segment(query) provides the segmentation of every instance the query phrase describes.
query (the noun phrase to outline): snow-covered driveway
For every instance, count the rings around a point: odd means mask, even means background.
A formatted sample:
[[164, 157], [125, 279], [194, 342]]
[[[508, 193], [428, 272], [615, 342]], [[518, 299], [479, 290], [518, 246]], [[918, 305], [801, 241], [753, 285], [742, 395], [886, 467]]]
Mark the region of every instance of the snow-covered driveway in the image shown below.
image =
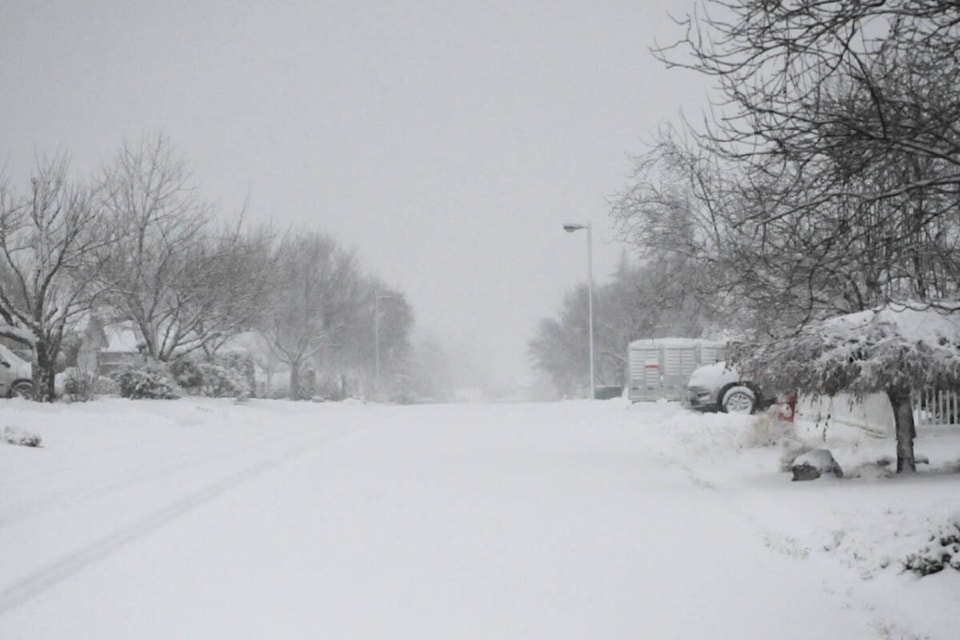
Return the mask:
[[[759, 512], [783, 497], [760, 489], [741, 495], [744, 486], [719, 487], [693, 471], [663, 428], [678, 412], [664, 404], [628, 409], [618, 402], [400, 407], [252, 402], [238, 406], [225, 401], [129, 402], [110, 400], [85, 405], [42, 407], [16, 402], [4, 418], [43, 435], [44, 449], [0, 446], [0, 638], [418, 638], [844, 638], [911, 637], [874, 606], [886, 598], [863, 591], [864, 580], [827, 557], [789, 552], [790, 539]], [[790, 487], [771, 467], [768, 480]]]

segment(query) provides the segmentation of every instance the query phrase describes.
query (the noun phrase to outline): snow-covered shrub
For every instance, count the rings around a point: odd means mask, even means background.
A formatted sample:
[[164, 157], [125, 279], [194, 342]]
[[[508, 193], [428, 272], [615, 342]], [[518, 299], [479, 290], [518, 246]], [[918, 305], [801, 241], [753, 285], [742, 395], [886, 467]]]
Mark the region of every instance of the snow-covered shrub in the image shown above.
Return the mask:
[[245, 397], [251, 395], [252, 389], [247, 379], [245, 363], [242, 359], [231, 357], [207, 361], [185, 356], [178, 358], [170, 363], [170, 370], [177, 384], [188, 394], [212, 397]]
[[37, 447], [41, 446], [41, 437], [38, 435], [17, 427], [8, 426], [3, 429], [2, 436], [2, 440], [10, 444], [31, 447]]
[[92, 399], [95, 394], [96, 375], [75, 368], [71, 368], [64, 372], [63, 381], [63, 394], [69, 401], [88, 401]]
[[176, 399], [181, 397], [181, 391], [168, 372], [158, 365], [148, 365], [141, 367], [128, 367], [120, 370], [114, 375], [120, 389], [120, 393], [122, 397], [134, 399]]
[[168, 365], [169, 370], [175, 381], [182, 389], [188, 393], [192, 393], [203, 385], [203, 376], [200, 366], [200, 361], [194, 357], [186, 356], [182, 356], [174, 359]]
[[228, 352], [217, 358], [217, 363], [224, 367], [243, 382], [243, 386], [247, 391], [247, 395], [254, 395], [256, 388], [256, 367], [252, 357], [248, 353], [234, 352]]
[[236, 371], [215, 363], [200, 363], [199, 367], [204, 381], [199, 389], [202, 395], [212, 397], [247, 397], [250, 393], [250, 389], [247, 383], [240, 374]]
[[939, 531], [931, 536], [927, 545], [917, 553], [909, 555], [903, 563], [904, 570], [913, 572], [921, 576], [937, 573], [948, 567], [960, 571], [960, 518], [956, 518], [953, 522], [941, 527]]
[[314, 392], [311, 399], [335, 400], [340, 400], [343, 396], [339, 379], [336, 375], [324, 374], [322, 375], [317, 375], [314, 388]]
[[825, 449], [812, 449], [796, 457], [791, 467], [793, 474], [793, 480], [800, 481], [817, 479], [825, 474], [832, 474], [838, 478], [843, 478], [843, 471], [829, 450]]
[[69, 367], [63, 372], [57, 375], [56, 384], [57, 393], [63, 396], [68, 402], [84, 402], [92, 400], [99, 394], [117, 393], [117, 384], [113, 379], [99, 375], [95, 372], [73, 367]]
[[780, 471], [784, 473], [788, 473], [792, 472], [794, 461], [800, 456], [812, 450], [812, 447], [801, 444], [795, 444], [797, 445], [787, 447], [784, 451], [780, 459]]

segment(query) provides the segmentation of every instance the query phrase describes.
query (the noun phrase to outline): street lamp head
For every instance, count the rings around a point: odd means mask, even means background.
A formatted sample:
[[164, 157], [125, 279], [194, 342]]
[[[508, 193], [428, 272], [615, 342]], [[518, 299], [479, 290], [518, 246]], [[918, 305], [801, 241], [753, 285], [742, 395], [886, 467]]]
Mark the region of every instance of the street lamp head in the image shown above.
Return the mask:
[[585, 228], [585, 225], [577, 223], [563, 223], [563, 229], [568, 233], [576, 231]]

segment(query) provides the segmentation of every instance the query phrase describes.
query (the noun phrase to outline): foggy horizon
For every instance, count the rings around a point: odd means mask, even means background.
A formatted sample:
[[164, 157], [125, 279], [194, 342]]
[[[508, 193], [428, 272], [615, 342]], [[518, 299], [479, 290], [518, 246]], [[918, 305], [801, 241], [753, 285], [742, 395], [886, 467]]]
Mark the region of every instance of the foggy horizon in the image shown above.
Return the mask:
[[434, 336], [457, 349], [472, 350], [497, 380], [511, 380], [529, 373], [526, 347], [539, 319], [555, 314], [564, 293], [586, 279], [585, 233], [564, 234], [563, 222], [593, 223], [594, 282], [603, 283], [623, 252], [608, 221], [607, 198], [627, 184], [631, 156], [681, 109], [697, 111], [705, 89], [693, 78], [665, 70], [648, 52], [656, 37], [680, 36], [666, 12], [674, 5], [665, 1], [627, 6], [596, 6], [585, 2], [461, 5], [426, 2], [412, 6], [294, 3], [272, 8], [216, 2], [193, 5], [104, 3], [90, 7], [55, 1], [41, 6], [15, 1], [0, 9], [0, 36], [5, 48], [0, 76], [9, 93], [0, 110], [5, 148], [0, 163], [11, 183], [21, 185], [38, 154], [69, 153], [74, 171], [85, 176], [110, 159], [124, 141], [162, 130], [193, 168], [201, 194], [229, 218], [245, 207], [251, 223], [269, 222], [278, 228], [318, 228], [357, 252], [365, 268], [406, 294], [416, 316], [416, 335]]

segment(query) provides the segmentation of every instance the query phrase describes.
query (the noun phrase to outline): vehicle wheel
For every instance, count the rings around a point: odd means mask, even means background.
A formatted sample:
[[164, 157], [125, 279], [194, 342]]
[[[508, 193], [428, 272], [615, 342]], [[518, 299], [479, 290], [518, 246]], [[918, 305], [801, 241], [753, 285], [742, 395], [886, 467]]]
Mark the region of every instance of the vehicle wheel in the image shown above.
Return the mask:
[[720, 405], [722, 411], [728, 413], [752, 414], [754, 410], [757, 402], [755, 392], [748, 387], [741, 385], [730, 387], [723, 395]]
[[32, 383], [28, 381], [19, 381], [14, 383], [9, 392], [9, 397], [14, 398], [19, 398], [32, 399], [34, 394], [34, 388]]

